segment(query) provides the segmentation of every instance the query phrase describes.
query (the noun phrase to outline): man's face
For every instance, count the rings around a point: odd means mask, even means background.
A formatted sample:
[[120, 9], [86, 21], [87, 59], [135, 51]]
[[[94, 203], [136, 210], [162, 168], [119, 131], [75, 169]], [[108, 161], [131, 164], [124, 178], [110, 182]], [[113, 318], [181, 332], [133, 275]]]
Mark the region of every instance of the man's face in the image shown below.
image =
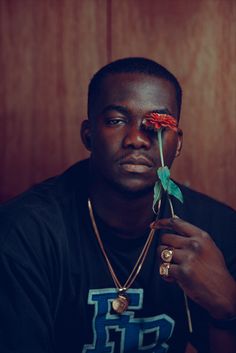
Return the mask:
[[[146, 114], [153, 112], [169, 114], [177, 118], [177, 106], [175, 88], [169, 81], [149, 75], [137, 73], [123, 73], [121, 74], [113, 74], [104, 79], [91, 111], [89, 132], [92, 169], [93, 173], [120, 190], [133, 193], [149, 190], [153, 187], [157, 178], [156, 169], [161, 166], [159, 148], [157, 138], [157, 133], [146, 130], [142, 127], [142, 122]], [[175, 156], [179, 138], [176, 132], [166, 130], [163, 134], [163, 149], [165, 164], [169, 166], [171, 165]]]

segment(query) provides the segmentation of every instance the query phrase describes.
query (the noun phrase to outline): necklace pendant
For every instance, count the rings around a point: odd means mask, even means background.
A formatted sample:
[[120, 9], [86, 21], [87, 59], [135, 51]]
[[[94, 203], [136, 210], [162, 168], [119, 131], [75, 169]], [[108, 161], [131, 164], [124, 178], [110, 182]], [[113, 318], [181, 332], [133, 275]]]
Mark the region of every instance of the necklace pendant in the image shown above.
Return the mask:
[[128, 297], [122, 294], [119, 294], [117, 298], [113, 300], [112, 305], [113, 310], [117, 313], [120, 314], [121, 314], [127, 310], [129, 303]]

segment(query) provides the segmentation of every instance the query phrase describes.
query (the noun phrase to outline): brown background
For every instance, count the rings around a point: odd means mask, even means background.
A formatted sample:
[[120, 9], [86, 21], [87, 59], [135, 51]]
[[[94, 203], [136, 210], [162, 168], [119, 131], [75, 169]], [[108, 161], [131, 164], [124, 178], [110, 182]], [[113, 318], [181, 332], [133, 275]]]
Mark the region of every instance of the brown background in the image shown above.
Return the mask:
[[176, 74], [182, 84], [184, 92], [184, 101], [181, 124], [185, 134], [183, 151], [173, 168], [173, 174], [176, 179], [229, 204], [236, 208], [235, 158], [236, 154], [236, 121], [235, 117], [236, 107], [236, 0], [53, 0], [0, 0], [0, 201], [5, 200], [22, 191], [34, 183], [60, 172], [79, 159], [88, 155], [81, 144], [79, 135], [80, 123], [86, 114], [86, 100], [88, 80], [95, 71], [110, 60], [125, 56], [141, 55], [155, 59], [166, 66]]

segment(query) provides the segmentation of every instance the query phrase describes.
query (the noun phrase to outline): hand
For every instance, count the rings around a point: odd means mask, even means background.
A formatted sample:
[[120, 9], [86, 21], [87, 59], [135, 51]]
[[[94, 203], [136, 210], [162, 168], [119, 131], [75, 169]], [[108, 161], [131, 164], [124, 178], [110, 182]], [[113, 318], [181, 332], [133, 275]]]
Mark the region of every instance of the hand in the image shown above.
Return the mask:
[[160, 256], [162, 251], [167, 248], [173, 249], [173, 255], [168, 272], [168, 277], [163, 277], [164, 279], [176, 281], [186, 294], [191, 299], [206, 309], [212, 317], [219, 320], [234, 316], [236, 315], [236, 282], [230, 274], [226, 266], [223, 255], [212, 239], [209, 234], [197, 227], [178, 218], [171, 218], [169, 219], [162, 219], [152, 224], [151, 227], [157, 229], [168, 230], [168, 233], [163, 233], [160, 240], [160, 244], [158, 248], [158, 254], [161, 264], [163, 261]]

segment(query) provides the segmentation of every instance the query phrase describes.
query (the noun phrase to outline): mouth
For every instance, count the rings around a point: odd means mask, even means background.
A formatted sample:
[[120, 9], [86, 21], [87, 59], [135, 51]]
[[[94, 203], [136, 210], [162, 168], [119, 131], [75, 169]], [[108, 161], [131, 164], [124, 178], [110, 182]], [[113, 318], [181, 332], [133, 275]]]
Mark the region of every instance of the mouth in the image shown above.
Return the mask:
[[153, 163], [147, 158], [143, 156], [131, 156], [124, 158], [120, 161], [120, 165], [123, 170], [130, 173], [145, 173], [149, 171], [153, 167]]

